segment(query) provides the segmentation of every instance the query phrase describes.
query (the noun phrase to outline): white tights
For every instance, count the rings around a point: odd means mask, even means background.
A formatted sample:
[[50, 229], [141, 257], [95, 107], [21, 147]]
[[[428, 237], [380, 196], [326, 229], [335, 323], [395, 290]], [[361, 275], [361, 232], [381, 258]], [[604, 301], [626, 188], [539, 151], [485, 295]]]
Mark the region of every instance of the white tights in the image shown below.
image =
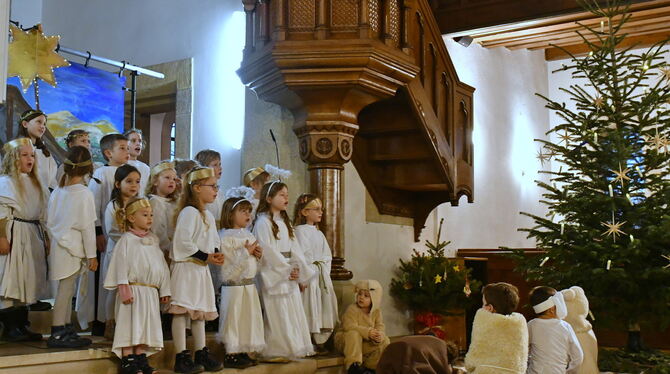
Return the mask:
[[[186, 349], [186, 323], [189, 318], [188, 314], [181, 314], [177, 315], [173, 315], [172, 324], [172, 334], [176, 352], [180, 353]], [[191, 329], [194, 340], [194, 345], [193, 350], [196, 351], [203, 349], [205, 346], [206, 341], [205, 330], [205, 320], [191, 320]]]

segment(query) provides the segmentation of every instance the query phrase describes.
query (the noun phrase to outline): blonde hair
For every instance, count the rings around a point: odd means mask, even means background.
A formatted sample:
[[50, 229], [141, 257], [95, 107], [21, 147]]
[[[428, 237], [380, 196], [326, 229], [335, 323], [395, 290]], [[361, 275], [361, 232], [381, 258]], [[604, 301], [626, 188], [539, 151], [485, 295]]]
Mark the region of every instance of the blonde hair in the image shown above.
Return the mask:
[[[150, 176], [144, 192], [145, 196], [154, 195], [156, 194], [156, 185], [160, 176], [164, 172], [168, 170], [174, 170], [176, 175], [176, 170], [173, 162], [166, 160], [161, 161], [152, 168]], [[179, 192], [175, 187], [175, 191], [174, 191], [166, 197], [171, 201], [177, 201], [179, 197]]]
[[[114, 217], [120, 232], [124, 232], [128, 231], [131, 226], [131, 224], [128, 217], [136, 212], [136, 211], [145, 207], [151, 207], [149, 201], [145, 198], [135, 197], [131, 197], [124, 207], [120, 206], [116, 209]], [[132, 205], [137, 205], [138, 201], [141, 206], [135, 207]], [[130, 211], [132, 206], [133, 211]]]
[[[2, 169], [1, 174], [6, 175], [12, 178], [16, 184], [19, 196], [22, 200], [25, 198], [24, 194], [25, 190], [20, 177], [20, 150], [23, 145], [30, 144], [34, 154], [36, 149], [32, 144], [30, 138], [18, 138], [4, 145], [3, 149], [5, 154], [2, 160]], [[32, 169], [28, 174], [33, 185], [40, 191], [42, 191], [42, 186], [37, 173], [37, 165], [38, 161], [36, 156], [34, 162]], [[40, 196], [40, 199], [43, 203], [45, 199], [43, 192]], [[21, 143], [25, 144], [18, 145]]]
[[[307, 208], [308, 205], [314, 201], [318, 201], [318, 204], [321, 205], [321, 201], [317, 195], [309, 193], [305, 193], [299, 196], [294, 207], [294, 218], [293, 222], [295, 226], [299, 225], [306, 224], [306, 218], [302, 214], [302, 210]], [[319, 228], [319, 224], [317, 222], [316, 227]]]
[[196, 185], [200, 185], [201, 181], [209, 178], [209, 177], [192, 180], [190, 184], [188, 181], [190, 176], [197, 171], [211, 168], [196, 166], [189, 171], [185, 176], [184, 180], [182, 183], [182, 188], [175, 213], [175, 223], [179, 215], [184, 208], [191, 206], [195, 208], [199, 211], [206, 226], [208, 225], [205, 212], [205, 207], [200, 204], [198, 197], [192, 187]]

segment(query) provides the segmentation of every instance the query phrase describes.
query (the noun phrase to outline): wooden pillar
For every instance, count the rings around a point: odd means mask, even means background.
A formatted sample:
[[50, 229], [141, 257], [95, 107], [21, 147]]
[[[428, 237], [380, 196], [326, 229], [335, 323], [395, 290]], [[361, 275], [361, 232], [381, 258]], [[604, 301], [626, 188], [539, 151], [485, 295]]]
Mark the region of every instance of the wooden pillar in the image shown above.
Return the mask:
[[311, 192], [320, 196], [324, 204], [324, 214], [321, 226], [330, 245], [333, 257], [331, 272], [331, 278], [335, 280], [348, 280], [352, 278], [352, 273], [345, 268], [344, 227], [344, 216], [343, 171], [345, 163], [349, 161], [352, 154], [353, 138], [358, 128], [356, 123], [337, 121], [323, 117], [318, 120], [311, 120], [306, 122], [304, 126], [297, 129], [296, 133], [299, 139], [301, 157], [308, 165], [310, 177]]

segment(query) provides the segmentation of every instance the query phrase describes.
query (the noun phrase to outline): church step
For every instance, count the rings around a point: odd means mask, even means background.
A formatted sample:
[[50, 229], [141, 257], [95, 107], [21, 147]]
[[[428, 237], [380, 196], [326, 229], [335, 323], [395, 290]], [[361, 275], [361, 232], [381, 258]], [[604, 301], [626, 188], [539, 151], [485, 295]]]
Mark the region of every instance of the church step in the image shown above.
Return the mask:
[[[46, 347], [46, 340], [41, 342], [16, 344], [4, 344], [0, 346], [0, 374], [34, 374], [53, 373], [57, 371], [108, 374], [117, 373], [119, 360], [111, 351], [111, 342], [100, 337], [91, 337], [95, 344], [85, 349], [50, 349]], [[242, 370], [225, 368], [217, 373], [268, 374], [283, 373], [310, 374], [314, 373], [327, 374], [338, 374], [342, 372], [343, 358], [335, 354], [331, 356], [308, 358], [283, 364], [262, 363], [257, 366]], [[174, 363], [175, 352], [173, 341], [165, 341], [164, 349], [150, 357], [150, 364], [159, 369], [161, 373], [172, 373], [171, 369]], [[222, 359], [224, 354], [222, 345], [216, 342], [214, 333], [207, 333], [207, 345], [218, 359]], [[187, 342], [187, 347], [191, 346], [192, 342], [190, 337]]]

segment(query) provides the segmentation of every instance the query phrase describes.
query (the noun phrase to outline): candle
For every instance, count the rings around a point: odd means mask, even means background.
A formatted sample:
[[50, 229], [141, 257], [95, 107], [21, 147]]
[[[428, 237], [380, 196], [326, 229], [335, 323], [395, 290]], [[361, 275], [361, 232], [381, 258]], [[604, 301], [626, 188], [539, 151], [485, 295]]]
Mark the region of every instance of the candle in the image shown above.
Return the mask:
[[610, 197], [613, 197], [613, 188], [611, 184], [607, 187], [609, 188], [609, 193]]
[[565, 224], [563, 223], [561, 223], [561, 235], [565, 234], [564, 233], [564, 230]]
[[601, 20], [600, 23], [600, 32], [603, 33], [604, 31], [604, 21]]
[[611, 260], [608, 260], [607, 262], [606, 269], [609, 271], [611, 267]]
[[545, 257], [540, 264], [540, 267], [544, 266], [544, 265], [549, 259], [549, 257]]

